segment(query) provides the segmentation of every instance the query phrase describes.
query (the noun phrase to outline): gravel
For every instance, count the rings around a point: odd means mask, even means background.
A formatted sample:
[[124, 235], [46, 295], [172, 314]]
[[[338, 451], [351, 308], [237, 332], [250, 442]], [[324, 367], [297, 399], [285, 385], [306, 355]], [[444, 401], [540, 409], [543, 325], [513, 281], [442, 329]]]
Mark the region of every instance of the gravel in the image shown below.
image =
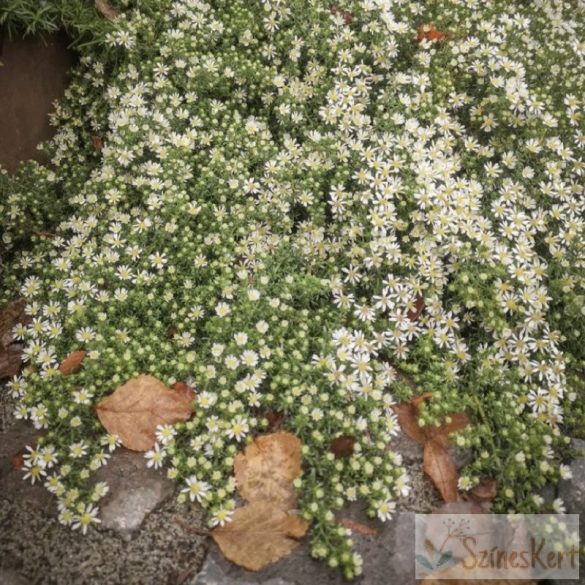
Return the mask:
[[29, 585], [182, 585], [191, 574], [195, 575], [202, 565], [207, 549], [207, 536], [199, 533], [203, 522], [202, 512], [177, 503], [174, 497], [147, 517], [139, 534], [128, 542], [112, 531], [90, 529], [85, 536], [59, 524], [57, 520], [29, 506], [24, 506], [0, 497], [0, 585], [17, 574]]

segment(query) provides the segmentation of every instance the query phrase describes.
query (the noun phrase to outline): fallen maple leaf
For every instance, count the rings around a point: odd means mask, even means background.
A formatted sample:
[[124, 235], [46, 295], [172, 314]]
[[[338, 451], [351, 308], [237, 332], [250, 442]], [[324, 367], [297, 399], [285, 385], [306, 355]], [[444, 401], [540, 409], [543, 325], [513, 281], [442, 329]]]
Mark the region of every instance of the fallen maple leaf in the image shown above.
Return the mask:
[[187, 383], [180, 381], [174, 383], [171, 387], [174, 391], [180, 393], [187, 401], [191, 402], [196, 399], [197, 395], [196, 390], [187, 384]]
[[114, 8], [111, 5], [107, 0], [95, 0], [95, 5], [97, 10], [104, 16], [110, 20], [115, 20], [119, 16], [119, 12]]
[[70, 375], [77, 372], [81, 369], [83, 360], [88, 352], [82, 351], [76, 351], [71, 353], [63, 360], [59, 366], [59, 370], [61, 374], [65, 376]]
[[257, 437], [246, 448], [244, 452], [237, 455], [234, 462], [234, 471], [239, 493], [250, 502], [271, 501], [276, 503], [286, 510], [295, 508], [297, 499], [296, 490], [292, 482], [301, 474], [301, 444], [299, 439], [290, 433], [284, 432], [271, 434]]
[[297, 516], [282, 510], [278, 503], [273, 501], [255, 501], [243, 507], [236, 509], [231, 522], [222, 527], [215, 528], [211, 533], [213, 539], [219, 547], [226, 558], [240, 566], [252, 571], [258, 571], [291, 553], [298, 545], [300, 540], [307, 532], [309, 523]]
[[17, 375], [20, 370], [22, 363], [22, 346], [18, 344], [13, 344], [0, 351], [0, 379], [13, 377], [13, 376]]
[[340, 458], [349, 457], [354, 454], [354, 449], [356, 440], [355, 437], [345, 435], [333, 439], [331, 442], [330, 451], [334, 454], [336, 458]]
[[377, 530], [359, 522], [347, 518], [343, 518], [339, 520], [339, 524], [349, 529], [353, 532], [369, 537], [376, 537], [379, 535]]
[[137, 451], [145, 451], [153, 447], [156, 439], [155, 430], [158, 425], [171, 424], [186, 420], [191, 416], [192, 410], [191, 401], [186, 399], [184, 395], [169, 388], [155, 377], [148, 375], [139, 375], [118, 388], [115, 392], [99, 402], [95, 408], [100, 421], [108, 432], [118, 435], [123, 445], [129, 449]]
[[443, 445], [432, 438], [426, 442], [424, 447], [423, 466], [424, 472], [429, 476], [440, 493], [445, 502], [454, 502], [458, 500], [458, 473], [452, 457]]

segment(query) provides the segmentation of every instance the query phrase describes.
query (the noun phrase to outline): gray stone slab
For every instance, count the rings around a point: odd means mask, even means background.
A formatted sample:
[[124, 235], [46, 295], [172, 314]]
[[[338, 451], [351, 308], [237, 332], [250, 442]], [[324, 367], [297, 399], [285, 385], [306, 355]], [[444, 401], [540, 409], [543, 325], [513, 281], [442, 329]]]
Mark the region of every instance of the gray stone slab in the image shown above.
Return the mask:
[[570, 467], [572, 474], [572, 478], [560, 481], [558, 489], [559, 496], [564, 502], [568, 513], [583, 513], [585, 510], [585, 457], [578, 457], [571, 462]]
[[146, 460], [143, 453], [138, 453], [122, 448], [114, 452], [108, 464], [97, 471], [94, 476], [94, 482], [105, 481], [110, 489], [108, 493], [99, 503], [101, 523], [102, 528], [114, 530], [125, 540], [130, 540], [137, 532], [147, 516], [169, 497], [174, 493], [174, 482], [167, 478], [163, 470], [156, 470], [146, 467]]
[[463, 449], [452, 445], [447, 448], [449, 452], [453, 458], [457, 470], [461, 470], [468, 465], [473, 462], [473, 453], [471, 449]]
[[401, 430], [397, 435], [393, 437], [388, 447], [392, 451], [401, 454], [405, 465], [418, 463], [422, 464], [423, 458], [423, 450], [422, 446], [404, 433]]

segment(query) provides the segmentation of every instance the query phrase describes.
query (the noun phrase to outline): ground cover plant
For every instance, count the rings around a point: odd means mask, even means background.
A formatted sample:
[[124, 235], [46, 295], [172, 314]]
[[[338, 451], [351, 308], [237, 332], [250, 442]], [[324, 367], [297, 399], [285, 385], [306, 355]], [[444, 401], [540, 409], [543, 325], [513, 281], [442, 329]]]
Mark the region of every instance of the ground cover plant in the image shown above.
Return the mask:
[[[146, 453], [150, 466], [163, 466], [182, 486], [181, 497], [207, 507], [211, 526], [227, 526], [235, 509], [234, 459], [278, 418], [282, 429], [301, 440], [302, 473], [294, 479], [300, 516], [310, 524], [311, 553], [354, 577], [362, 565], [335, 513], [345, 502], [360, 499], [381, 521], [390, 518], [397, 498], [409, 490], [408, 477], [391, 441], [400, 429], [394, 406], [419, 396], [418, 424], [427, 429], [447, 424], [464, 411], [470, 421], [454, 440], [476, 454], [456, 485], [462, 494], [489, 478], [498, 479], [494, 511], [543, 511], [539, 488], [566, 475], [567, 436], [583, 433], [583, 395], [585, 299], [584, 163], [585, 7], [579, 0], [494, 1], [320, 0], [133, 0], [66, 12], [66, 3], [42, 4], [11, 0], [0, 16], [14, 27], [63, 27], [85, 39], [71, 86], [53, 114], [57, 135], [46, 147], [51, 164], [26, 163], [15, 176], [1, 175], [2, 305], [19, 296], [26, 300], [26, 320], [13, 331], [24, 347], [25, 368], [7, 383], [18, 402], [17, 415], [47, 434], [25, 458], [26, 479], [43, 482], [60, 500], [60, 522], [84, 530], [99, 519], [99, 502], [108, 486], [90, 484], [91, 472], [105, 463], [121, 439], [103, 427], [94, 407], [129, 381], [146, 374], [170, 387], [179, 383], [195, 390], [194, 413], [185, 421], [158, 427], [156, 444]], [[75, 351], [81, 361], [65, 376], [58, 366]], [[346, 454], [335, 453], [331, 442], [344, 438], [352, 445]]]

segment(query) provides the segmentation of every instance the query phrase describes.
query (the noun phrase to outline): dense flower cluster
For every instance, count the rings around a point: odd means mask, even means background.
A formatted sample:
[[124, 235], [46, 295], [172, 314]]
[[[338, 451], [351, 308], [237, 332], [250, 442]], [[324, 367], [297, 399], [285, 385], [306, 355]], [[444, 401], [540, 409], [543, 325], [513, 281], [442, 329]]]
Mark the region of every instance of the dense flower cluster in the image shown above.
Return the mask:
[[[16, 331], [26, 345], [27, 368], [8, 388], [19, 399], [18, 416], [49, 432], [27, 459], [27, 477], [42, 482], [59, 497], [61, 522], [83, 529], [99, 520], [95, 506], [108, 487], [86, 481], [119, 443], [104, 432], [90, 407], [134, 375], [148, 372], [169, 384], [184, 379], [198, 388], [197, 409], [189, 422], [160, 428], [147, 463], [183, 483], [179, 498], [198, 502], [210, 510], [210, 525], [227, 523], [234, 507], [233, 459], [249, 438], [267, 427], [266, 412], [283, 412], [285, 427], [302, 439], [304, 475], [298, 481], [302, 514], [313, 523], [312, 553], [354, 577], [362, 563], [333, 514], [346, 502], [362, 498], [372, 515], [389, 519], [397, 498], [409, 489], [400, 454], [391, 451], [398, 424], [391, 405], [427, 390], [434, 395], [422, 408], [422, 424], [439, 425], [453, 412], [466, 409], [475, 424], [456, 439], [478, 455], [460, 479], [460, 489], [470, 489], [483, 477], [496, 475], [501, 485], [496, 509], [534, 511], [543, 507], [538, 488], [568, 472], [557, 460], [565, 407], [579, 401], [576, 373], [583, 370], [585, 354], [580, 338], [585, 321], [584, 72], [584, 3], [565, 0], [505, 1], [445, 0], [426, 6], [404, 0], [346, 0], [333, 7], [327, 0], [174, 0], [157, 9], [123, 11], [106, 38], [108, 47], [119, 51], [115, 64], [100, 62], [99, 53], [84, 56], [68, 93], [53, 115], [59, 130], [50, 147], [53, 165], [23, 172], [0, 211], [4, 246], [15, 251], [33, 204], [22, 181], [33, 173], [40, 192], [62, 194], [67, 211], [51, 238], [36, 238], [32, 249], [16, 254], [6, 276], [5, 299], [17, 289], [27, 300], [32, 323]], [[88, 350], [82, 372], [63, 378], [56, 367], [70, 351]], [[328, 447], [338, 435], [357, 438], [354, 456], [336, 459]], [[445, 36], [434, 40], [416, 33], [430, 21]], [[99, 153], [91, 144], [96, 134], [104, 141]]]

